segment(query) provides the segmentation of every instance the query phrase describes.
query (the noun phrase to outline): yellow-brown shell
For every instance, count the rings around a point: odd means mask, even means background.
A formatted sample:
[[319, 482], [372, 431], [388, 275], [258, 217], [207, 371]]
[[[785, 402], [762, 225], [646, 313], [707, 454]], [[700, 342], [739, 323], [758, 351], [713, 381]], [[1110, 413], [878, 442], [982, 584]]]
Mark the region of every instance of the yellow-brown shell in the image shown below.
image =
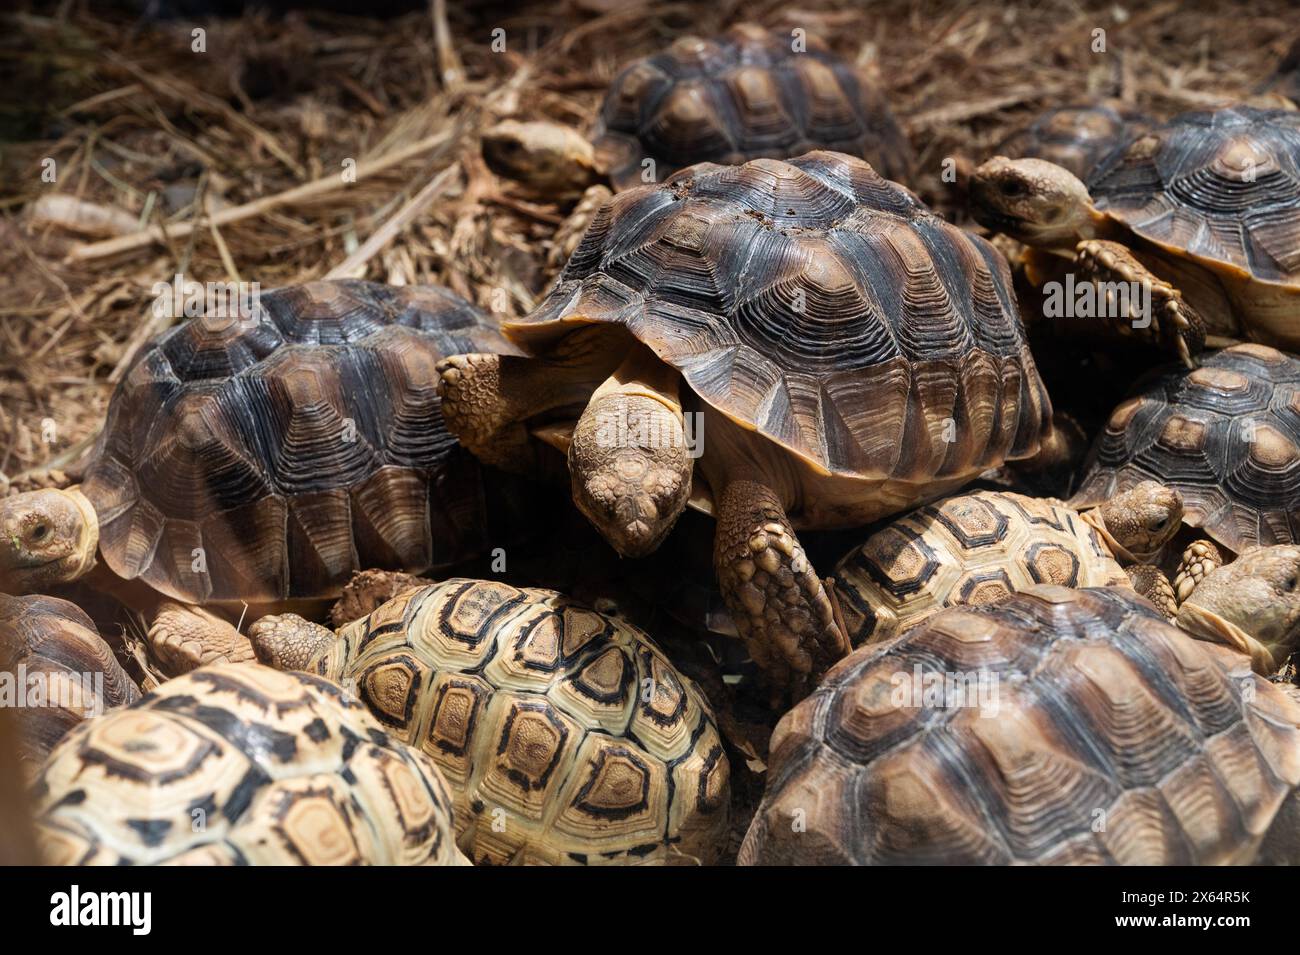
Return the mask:
[[629, 64], [615, 79], [602, 105], [595, 140], [598, 163], [608, 172], [616, 190], [662, 181], [681, 168], [700, 162], [736, 164], [758, 157], [790, 158], [815, 149], [835, 150], [864, 158], [887, 178], [908, 181], [914, 164], [911, 148], [878, 89], [865, 76], [811, 37], [800, 42], [790, 33], [771, 33], [752, 24], [738, 24], [716, 38], [682, 37], [665, 51]]
[[1261, 344], [1237, 345], [1212, 354], [1197, 370], [1178, 368], [1153, 378], [1117, 407], [1090, 452], [1086, 473], [1071, 504], [1082, 507], [1096, 505], [1144, 480], [1156, 480], [1179, 491], [1184, 501], [1184, 523], [1204, 529], [1215, 541], [1238, 553], [1249, 546], [1300, 542], [1300, 360]]
[[450, 794], [438, 770], [428, 758], [380, 729], [362, 705], [329, 682], [310, 675], [282, 673], [256, 664], [221, 664], [168, 681], [133, 705], [82, 723], [52, 752], [33, 788], [40, 842], [50, 864], [464, 865], [466, 861], [455, 847]]
[[551, 294], [528, 317], [502, 324], [507, 336], [536, 353], [585, 322], [620, 325], [678, 371], [695, 394], [761, 440], [771, 441], [822, 474], [909, 486], [903, 506], [1004, 462], [1032, 455], [1050, 428], [1051, 405], [1026, 343], [1005, 258], [985, 241], [942, 220], [907, 190], [882, 178], [866, 163], [841, 153], [813, 152], [787, 162], [762, 158], [734, 168], [705, 164], [682, 171], [662, 185], [618, 194], [600, 210]]
[[1073, 510], [1057, 502], [1006, 492], [982, 491], [948, 498], [905, 514], [877, 532], [843, 558], [832, 575], [847, 634], [853, 646], [884, 640], [950, 606], [990, 604], [1040, 583], [1069, 587], [1128, 586], [1128, 578], [1096, 531]]
[[485, 314], [449, 291], [433, 287], [398, 288], [351, 280], [308, 283], [265, 292], [248, 317], [197, 316], [158, 339], [135, 360], [111, 400], [98, 456], [81, 487], [100, 518], [100, 549], [105, 562], [120, 578], [141, 580], [169, 597], [188, 603], [253, 602], [334, 597], [355, 570], [373, 567], [417, 571], [471, 557], [487, 546], [478, 463], [452, 438], [442, 421], [433, 365], [447, 355], [471, 351], [512, 351]]
[[1170, 253], [1189, 258], [1215, 272], [1268, 284], [1300, 288], [1300, 112], [1239, 107], [1184, 113], [1165, 124], [1132, 139], [1124, 148], [1112, 152], [1089, 177], [1089, 189], [1097, 210]]
[[0, 680], [8, 681], [15, 696], [6, 700], [7, 693], [0, 691], [0, 707], [13, 707], [19, 734], [19, 756], [35, 769], [69, 730], [84, 720], [120, 706], [130, 705], [140, 698], [140, 692], [84, 612], [68, 601], [44, 596], [11, 597], [0, 593]]
[[[818, 689], [783, 718], [772, 739], [766, 793], [741, 849], [740, 862], [749, 864], [888, 863], [1004, 864], [1241, 864], [1296, 844], [1294, 813], [1281, 811], [1300, 781], [1300, 703], [1252, 672], [1247, 657], [1194, 639], [1171, 625], [1133, 591], [1110, 588], [1077, 590], [1041, 585], [989, 607], [948, 609], [894, 640], [861, 648], [837, 665]], [[955, 690], [925, 695], [948, 679]]]
[[403, 594], [340, 631], [340, 640], [306, 668], [351, 687], [391, 733], [417, 747], [438, 765], [454, 791], [459, 845], [473, 862], [495, 864], [696, 864], [713, 862], [725, 844], [729, 805], [729, 765], [707, 700], [639, 630], [547, 590], [517, 589], [500, 582], [455, 579]]

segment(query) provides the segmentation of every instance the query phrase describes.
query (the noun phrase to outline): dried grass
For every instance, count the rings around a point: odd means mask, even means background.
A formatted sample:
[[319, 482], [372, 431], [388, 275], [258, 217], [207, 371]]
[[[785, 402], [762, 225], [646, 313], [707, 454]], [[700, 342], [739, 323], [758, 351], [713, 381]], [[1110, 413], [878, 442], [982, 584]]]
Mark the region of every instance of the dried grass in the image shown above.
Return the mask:
[[[1155, 112], [1170, 112], [1248, 93], [1265, 77], [1300, 30], [1282, 0], [1122, 6], [1114, 3], [840, 2], [756, 0], [701, 3], [545, 2], [499, 13], [435, 0], [428, 11], [384, 21], [312, 13], [206, 22], [207, 53], [191, 51], [191, 22], [145, 23], [98, 13], [78, 1], [6, 16], [0, 22], [0, 139], [13, 140], [0, 148], [0, 476], [71, 462], [95, 429], [125, 361], [160, 326], [148, 320], [152, 286], [180, 272], [200, 281], [244, 279], [270, 287], [343, 271], [391, 283], [440, 282], [503, 314], [527, 311], [553, 271], [546, 258], [565, 209], [494, 179], [478, 157], [478, 131], [499, 117], [550, 118], [589, 127], [604, 89], [620, 64], [688, 32], [710, 32], [743, 19], [819, 35], [876, 75], [916, 144], [926, 178], [919, 191], [942, 205], [937, 173], [947, 155], [979, 155], [1038, 110], [1093, 94], [1114, 95]], [[36, 202], [53, 194], [110, 208], [80, 234], [51, 223], [51, 207]], [[94, 243], [125, 229], [159, 228], [161, 237], [108, 256]], [[344, 160], [355, 160], [364, 173], [350, 185], [341, 177]], [[1107, 54], [1091, 52], [1096, 28], [1106, 30]], [[507, 51], [490, 50], [493, 29], [505, 29]], [[57, 182], [41, 181], [42, 161], [56, 161]]]

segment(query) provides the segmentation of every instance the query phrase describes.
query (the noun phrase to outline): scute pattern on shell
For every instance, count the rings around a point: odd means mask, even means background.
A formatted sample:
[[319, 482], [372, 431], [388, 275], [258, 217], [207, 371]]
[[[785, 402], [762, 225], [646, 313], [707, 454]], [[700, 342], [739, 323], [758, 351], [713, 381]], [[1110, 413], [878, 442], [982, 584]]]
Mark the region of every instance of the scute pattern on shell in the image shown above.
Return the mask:
[[1128, 578], [1093, 528], [1072, 509], [1054, 502], [1007, 492], [982, 491], [952, 497], [918, 509], [891, 522], [839, 561], [833, 576], [847, 634], [853, 646], [885, 640], [944, 608], [957, 605], [986, 605], [1041, 583], [1068, 587], [1129, 586]]
[[614, 80], [602, 106], [595, 138], [598, 158], [618, 190], [642, 185], [643, 159], [653, 159], [656, 182], [697, 161], [737, 164], [757, 157], [788, 158], [816, 149], [834, 150], [865, 158], [887, 178], [907, 181], [913, 161], [910, 145], [890, 112], [882, 94], [865, 77], [812, 38], [803, 52], [795, 52], [790, 34], [772, 33], [750, 24], [740, 24], [715, 39], [682, 38], [665, 51], [630, 64]]
[[390, 732], [423, 750], [439, 767], [455, 793], [458, 844], [474, 863], [497, 864], [709, 863], [716, 859], [727, 833], [729, 765], [706, 699], [639, 630], [550, 591], [515, 588], [500, 582], [453, 579], [399, 596], [341, 631], [339, 641], [307, 668], [352, 687]]
[[1288, 285], [1300, 285], [1300, 112], [1239, 107], [1182, 114], [1111, 154], [1092, 174], [1089, 184], [1096, 208], [1124, 223], [1143, 238], [1211, 263], [1224, 263], [1260, 281]]
[[878, 176], [866, 163], [842, 154], [815, 152], [787, 162], [760, 158], [735, 168], [703, 164], [678, 173], [662, 186], [622, 193], [601, 209], [549, 297], [528, 317], [503, 324], [506, 335], [533, 349], [582, 322], [618, 323], [681, 372], [690, 387], [712, 406], [830, 473], [923, 483], [937, 477], [961, 477], [1035, 452], [1050, 423], [1050, 401], [1033, 363], [1014, 301], [1006, 261], [990, 244], [941, 220], [907, 190]]
[[1087, 181], [1089, 174], [1109, 153], [1127, 140], [1146, 132], [1151, 124], [1150, 118], [1118, 102], [1102, 102], [1059, 107], [1040, 114], [1025, 127], [1011, 134], [993, 150], [993, 155], [1003, 155], [1013, 158], [1038, 158], [1060, 165], [1082, 180]]
[[1211, 355], [1198, 370], [1175, 369], [1154, 378], [1116, 408], [1090, 453], [1086, 473], [1071, 504], [1089, 507], [1150, 478], [1177, 489], [1183, 495], [1185, 523], [1201, 528], [1236, 553], [1249, 546], [1300, 542], [1300, 361], [1265, 345], [1249, 344], [1230, 347]]
[[12, 703], [19, 735], [20, 757], [37, 766], [69, 730], [83, 720], [113, 708], [128, 705], [140, 699], [140, 691], [98, 633], [91, 619], [79, 608], [65, 600], [42, 596], [11, 597], [0, 593], [0, 673], [11, 675], [17, 692], [27, 692], [35, 676], [45, 695], [43, 704], [27, 698], [26, 705]]
[[304, 674], [286, 674], [251, 663], [209, 666], [165, 683], [134, 705], [83, 723], [51, 754], [33, 789], [39, 836], [51, 864], [76, 864], [463, 865], [466, 861], [455, 847], [450, 793], [431, 760], [380, 730], [362, 705], [329, 682]]
[[162, 337], [138, 356], [112, 398], [98, 454], [82, 488], [100, 515], [100, 549], [113, 572], [188, 603], [334, 596], [353, 571], [364, 568], [421, 570], [467, 557], [485, 546], [478, 464], [455, 443], [442, 421], [432, 366], [445, 355], [474, 351], [514, 351], [481, 312], [447, 290], [429, 287], [396, 288], [362, 281], [311, 282], [263, 293], [252, 317], [244, 321], [194, 318]]
[[[815, 693], [783, 718], [772, 740], [767, 791], [741, 850], [740, 861], [749, 864], [1040, 863], [1210, 864], [1251, 862], [1276, 814], [1300, 781], [1300, 704], [1250, 670], [1247, 658], [1183, 634], [1132, 591], [1039, 586], [988, 608], [950, 608], [894, 641], [861, 648], [836, 666]], [[996, 691], [996, 713], [972, 706], [898, 705], [896, 673], [907, 682], [918, 666], [931, 675], [984, 673]], [[791, 816], [802, 808], [807, 831], [792, 832]]]

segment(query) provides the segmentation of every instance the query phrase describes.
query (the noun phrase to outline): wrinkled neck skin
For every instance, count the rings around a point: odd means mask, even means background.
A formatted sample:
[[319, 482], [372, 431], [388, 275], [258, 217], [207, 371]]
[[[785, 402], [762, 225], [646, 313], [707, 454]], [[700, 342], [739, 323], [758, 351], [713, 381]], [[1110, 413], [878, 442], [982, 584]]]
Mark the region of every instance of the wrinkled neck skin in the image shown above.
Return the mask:
[[1253, 671], [1262, 676], [1268, 676], [1277, 671], [1280, 664], [1270, 649], [1238, 626], [1213, 612], [1189, 602], [1180, 607], [1176, 622], [1179, 627], [1197, 639], [1226, 646], [1248, 657]]
[[1100, 507], [1096, 507], [1080, 512], [1080, 518], [1096, 531], [1110, 550], [1116, 561], [1126, 566], [1132, 564], [1151, 562], [1157, 552], [1137, 554], [1129, 550], [1119, 543], [1108, 530], [1102, 517]]

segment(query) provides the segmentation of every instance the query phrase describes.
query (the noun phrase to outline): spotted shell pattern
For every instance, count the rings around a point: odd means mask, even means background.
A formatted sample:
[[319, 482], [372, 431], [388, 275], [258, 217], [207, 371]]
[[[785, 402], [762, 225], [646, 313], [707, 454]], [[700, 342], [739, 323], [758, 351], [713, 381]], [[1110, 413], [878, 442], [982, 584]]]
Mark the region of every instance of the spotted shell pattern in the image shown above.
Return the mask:
[[1184, 499], [1184, 522], [1203, 529], [1220, 544], [1238, 553], [1248, 546], [1300, 542], [1300, 360], [1264, 345], [1246, 344], [1215, 352], [1196, 370], [1177, 369], [1157, 376], [1117, 407], [1093, 447], [1082, 482], [1071, 503], [1080, 506], [1096, 505], [1144, 480], [1156, 479], [1178, 490]]
[[43, 596], [11, 597], [0, 593], [0, 679], [8, 679], [16, 696], [6, 700], [7, 693], [0, 692], [0, 707], [13, 707], [19, 735], [20, 758], [34, 767], [40, 764], [64, 735], [83, 720], [113, 708], [128, 705], [140, 699], [139, 691], [85, 613], [69, 601]]
[[845, 155], [817, 151], [787, 162], [760, 158], [738, 167], [701, 165], [679, 173], [662, 186], [619, 194], [600, 210], [548, 298], [528, 317], [502, 324], [506, 335], [534, 351], [583, 322], [620, 324], [677, 370], [698, 396], [733, 420], [827, 472], [864, 480], [894, 480], [942, 494], [935, 482], [947, 479], [954, 487], [989, 467], [1034, 453], [1050, 425], [1050, 402], [1028, 350], [1004, 258], [988, 243], [941, 220], [908, 191], [879, 177], [866, 163]]
[[454, 791], [459, 845], [476, 864], [708, 863], [715, 860], [727, 833], [729, 767], [710, 708], [697, 687], [680, 675], [642, 632], [551, 591], [515, 588], [499, 582], [456, 579], [405, 593], [340, 631], [340, 640], [306, 668], [351, 687], [392, 734], [419, 748], [437, 764]]
[[466, 865], [454, 844], [451, 799], [445, 782], [429, 759], [381, 730], [362, 705], [331, 683], [305, 674], [287, 674], [254, 664], [226, 664], [207, 667], [165, 683], [135, 704], [80, 724], [52, 754], [33, 787], [39, 837], [50, 864]]
[[[816, 692], [783, 718], [772, 739], [766, 794], [740, 851], [741, 864], [896, 863], [1001, 864], [1245, 864], [1272, 846], [1265, 834], [1276, 817], [1280, 830], [1296, 826], [1294, 813], [1280, 812], [1300, 781], [1300, 703], [1252, 672], [1246, 657], [1193, 639], [1169, 624], [1134, 592], [1110, 588], [1076, 590], [1042, 585], [987, 608], [952, 607], [891, 642], [861, 648], [837, 665]], [[925, 697], [927, 676], [965, 678], [966, 693]], [[1279, 831], [1276, 843], [1295, 845], [1295, 834]], [[797, 812], [804, 827], [791, 826]]]
[[1126, 225], [1142, 238], [1215, 267], [1226, 268], [1259, 281], [1289, 286], [1300, 286], [1300, 112], [1239, 107], [1183, 114], [1110, 154], [1090, 177], [1089, 186], [1096, 208]]
[[885, 640], [948, 606], [987, 605], [1040, 583], [1070, 587], [1129, 586], [1128, 578], [1096, 531], [1072, 509], [1052, 501], [1006, 492], [983, 491], [948, 498], [918, 509], [888, 524], [839, 561], [833, 576], [843, 618], [852, 646]]
[[1130, 139], [1146, 132], [1152, 124], [1150, 118], [1115, 101], [1070, 105], [1049, 110], [1039, 115], [1025, 127], [1013, 133], [995, 147], [994, 154], [1017, 158], [1039, 158], [1063, 167], [1085, 182], [1090, 173], [1110, 152]]
[[263, 293], [248, 319], [193, 318], [155, 342], [133, 363], [111, 402], [97, 457], [82, 487], [100, 517], [100, 550], [112, 571], [187, 603], [333, 597], [355, 570], [366, 568], [421, 570], [471, 556], [485, 546], [478, 464], [456, 444], [442, 422], [433, 367], [445, 355], [470, 351], [512, 351], [483, 313], [446, 290], [428, 287], [398, 288], [360, 281], [312, 282]]
[[[753, 24], [739, 24], [715, 39], [683, 37], [666, 50], [628, 65], [615, 79], [602, 106], [595, 137], [598, 160], [618, 190], [662, 180], [682, 168], [698, 162], [738, 164], [754, 158], [790, 158], [815, 149], [836, 150], [867, 159], [885, 178], [908, 181], [913, 161], [910, 145], [890, 112], [882, 94], [863, 75], [812, 38], [801, 51], [789, 33], [769, 33]], [[653, 160], [652, 177], [645, 180], [645, 160]]]

